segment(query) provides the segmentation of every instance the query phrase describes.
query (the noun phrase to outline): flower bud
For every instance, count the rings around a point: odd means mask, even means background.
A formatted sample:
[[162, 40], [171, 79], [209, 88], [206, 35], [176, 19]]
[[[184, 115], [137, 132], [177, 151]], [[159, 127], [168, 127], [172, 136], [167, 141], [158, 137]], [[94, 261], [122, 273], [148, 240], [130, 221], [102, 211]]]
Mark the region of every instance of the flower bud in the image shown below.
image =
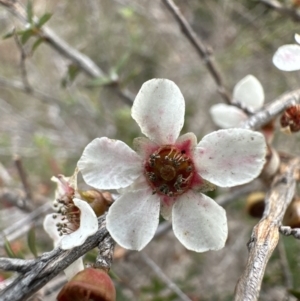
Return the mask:
[[246, 210], [250, 216], [257, 218], [261, 218], [263, 214], [265, 206], [264, 200], [265, 198], [265, 193], [261, 192], [254, 192], [249, 195], [246, 201]]
[[298, 198], [294, 198], [294, 199], [287, 209], [283, 219], [283, 223], [281, 223], [285, 226], [289, 226], [292, 228], [300, 228], [300, 198], [296, 197]]
[[280, 122], [282, 129], [285, 132], [289, 133], [294, 132], [298, 132], [300, 129], [300, 105], [294, 105], [285, 110], [285, 111], [281, 117]]
[[100, 216], [106, 212], [113, 201], [111, 194], [108, 192], [102, 192], [94, 190], [88, 190], [86, 191], [81, 191], [79, 192], [81, 197], [91, 206], [97, 216]]
[[116, 293], [114, 285], [110, 277], [104, 270], [91, 268], [87, 268], [74, 276], [62, 289], [57, 297], [57, 301], [82, 301], [86, 300], [101, 301], [116, 301]]

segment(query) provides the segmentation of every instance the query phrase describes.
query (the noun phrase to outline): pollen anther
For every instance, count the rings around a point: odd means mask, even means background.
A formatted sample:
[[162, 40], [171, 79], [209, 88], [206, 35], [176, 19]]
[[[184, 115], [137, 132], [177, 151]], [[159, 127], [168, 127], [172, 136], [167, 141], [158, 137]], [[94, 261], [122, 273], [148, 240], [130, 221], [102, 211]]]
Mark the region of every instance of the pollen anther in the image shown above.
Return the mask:
[[192, 160], [186, 153], [186, 151], [178, 149], [174, 146], [169, 146], [167, 145], [160, 148], [149, 156], [149, 159], [145, 163], [145, 175], [148, 182], [153, 189], [153, 194], [156, 193], [164, 195], [171, 197], [182, 194], [191, 187], [191, 183], [194, 173], [194, 168]]

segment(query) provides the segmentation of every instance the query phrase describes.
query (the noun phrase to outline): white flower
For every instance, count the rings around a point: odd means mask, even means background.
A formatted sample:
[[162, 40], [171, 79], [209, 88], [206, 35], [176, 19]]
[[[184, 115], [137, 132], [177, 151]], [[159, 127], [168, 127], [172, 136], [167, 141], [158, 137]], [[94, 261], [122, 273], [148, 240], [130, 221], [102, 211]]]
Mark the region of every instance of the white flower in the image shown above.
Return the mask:
[[67, 178], [61, 175], [57, 177], [53, 177], [52, 180], [57, 183], [56, 198], [54, 204], [59, 214], [51, 214], [47, 215], [44, 221], [44, 229], [54, 241], [55, 246], [58, 246], [62, 249], [67, 250], [83, 244], [87, 238], [95, 233], [98, 229], [98, 220], [96, 214], [87, 202], [75, 197], [75, 191], [72, 178]]
[[[59, 235], [59, 233], [56, 226], [57, 220], [53, 218], [53, 214], [48, 214], [50, 215], [46, 215], [45, 220], [44, 218], [43, 226], [45, 230], [53, 241], [54, 243], [54, 247], [57, 247], [60, 243], [60, 242], [63, 237]], [[83, 261], [81, 257], [80, 257], [64, 270], [66, 276], [68, 280], [71, 280], [76, 274], [84, 269]]]
[[79, 169], [82, 173], [84, 180], [90, 185], [98, 189], [118, 189], [121, 195], [110, 207], [107, 217], [107, 229], [118, 244], [129, 249], [140, 250], [145, 247], [153, 237], [158, 225], [160, 212], [167, 219], [172, 219], [174, 234], [187, 249], [202, 252], [209, 250], [218, 250], [224, 246], [228, 230], [225, 210], [207, 196], [201, 193], [214, 184], [224, 187], [228, 187], [246, 183], [258, 176], [263, 166], [266, 149], [264, 137], [259, 133], [248, 130], [239, 129], [221, 130], [207, 135], [197, 144], [196, 136], [191, 132], [179, 137], [184, 122], [185, 104], [184, 99], [178, 87], [171, 81], [164, 79], [154, 79], [144, 83], [135, 99], [132, 109], [132, 116], [141, 128], [142, 133], [149, 138], [135, 138], [134, 143], [135, 151], [121, 141], [109, 139], [105, 137], [94, 139], [85, 149], [78, 163]]
[[[264, 103], [264, 91], [262, 86], [258, 79], [252, 75], [247, 75], [235, 85], [233, 93], [233, 102], [238, 104], [242, 107], [251, 112], [256, 111], [262, 107]], [[228, 128], [237, 127], [248, 118], [247, 114], [242, 110], [233, 105], [221, 104], [216, 104], [211, 107], [210, 113], [215, 124], [223, 128]]]
[[300, 36], [299, 34], [295, 34], [295, 39], [298, 44], [290, 44], [284, 45], [278, 48], [273, 57], [273, 64], [279, 69], [283, 71], [295, 71], [300, 69], [300, 44]]

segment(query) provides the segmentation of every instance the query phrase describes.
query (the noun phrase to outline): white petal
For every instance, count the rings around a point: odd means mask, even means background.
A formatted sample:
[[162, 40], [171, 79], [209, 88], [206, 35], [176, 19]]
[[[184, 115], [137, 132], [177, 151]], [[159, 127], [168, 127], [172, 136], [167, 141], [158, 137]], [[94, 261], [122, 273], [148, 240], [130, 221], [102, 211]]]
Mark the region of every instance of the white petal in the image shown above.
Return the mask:
[[150, 186], [149, 185], [143, 173], [139, 178], [134, 181], [130, 186], [124, 188], [118, 189], [118, 193], [120, 194], [124, 194], [131, 191], [142, 190], [146, 189]]
[[283, 71], [295, 71], [300, 69], [300, 46], [296, 44], [287, 44], [289, 45], [284, 45], [278, 48], [273, 57], [273, 64], [279, 69]]
[[137, 95], [132, 106], [132, 116], [141, 128], [142, 133], [155, 142], [159, 144], [172, 144], [178, 137], [184, 122], [185, 104], [183, 96], [175, 83], [166, 79], [153, 79], [144, 83]]
[[160, 147], [158, 144], [145, 137], [138, 137], [133, 140], [133, 147], [136, 152], [143, 158], [147, 158]]
[[213, 120], [215, 124], [222, 128], [227, 128], [238, 127], [241, 123], [247, 119], [247, 115], [240, 109], [232, 105], [222, 104], [215, 104], [217, 105], [213, 105], [210, 109], [210, 113]]
[[203, 178], [216, 185], [223, 187], [230, 187], [247, 183], [257, 177], [260, 173], [265, 162], [266, 149], [266, 145], [264, 137], [261, 133], [243, 129], [229, 129], [227, 130], [220, 130], [205, 136], [198, 145], [195, 150], [195, 155], [194, 159], [197, 171]]
[[53, 214], [49, 214], [45, 216], [43, 223], [43, 227], [44, 229], [53, 241], [54, 243], [54, 247], [56, 247], [61, 239], [62, 238], [57, 230], [56, 224], [61, 221], [60, 215], [57, 215], [57, 218], [53, 219]]
[[224, 247], [227, 238], [228, 232], [226, 214], [225, 210], [214, 201], [206, 195], [189, 190], [189, 191], [178, 198], [173, 206], [172, 219], [174, 234], [178, 239], [187, 249], [198, 252], [204, 252], [210, 250], [218, 250]]
[[78, 167], [81, 172], [86, 183], [98, 189], [116, 189], [128, 186], [142, 173], [142, 160], [131, 148], [121, 141], [109, 139], [105, 137], [94, 139], [85, 149], [78, 163]]
[[107, 223], [107, 228], [114, 240], [121, 246], [127, 249], [140, 250], [144, 248], [154, 236], [159, 222], [160, 200], [157, 195], [153, 195], [150, 188], [143, 190], [139, 190], [127, 193], [123, 195], [114, 202], [110, 208], [106, 219]]
[[248, 75], [245, 77], [236, 84], [233, 91], [233, 99], [239, 103], [240, 103], [253, 110], [256, 110], [261, 108], [264, 102], [264, 91], [262, 86], [258, 79], [252, 75]]
[[296, 33], [294, 36], [295, 40], [299, 45], [300, 43], [300, 35]]
[[98, 221], [97, 217], [92, 209], [88, 203], [79, 199], [74, 198], [73, 201], [76, 206], [80, 209], [80, 225], [79, 229], [74, 232], [70, 234], [65, 235], [61, 240], [60, 245], [61, 249], [66, 250], [82, 245], [86, 240], [90, 236], [96, 233], [98, 229]]
[[161, 204], [160, 213], [165, 220], [170, 220], [172, 217], [172, 209], [175, 199], [169, 198], [165, 199], [167, 200], [162, 199], [161, 202]]
[[194, 133], [193, 133], [190, 132], [183, 135], [182, 135], [176, 140], [175, 145], [181, 150], [186, 150], [184, 151], [188, 154], [197, 144], [197, 138]]
[[84, 267], [82, 258], [81, 257], [76, 260], [64, 270], [65, 275], [69, 282], [77, 273], [78, 273], [83, 270], [84, 270]]

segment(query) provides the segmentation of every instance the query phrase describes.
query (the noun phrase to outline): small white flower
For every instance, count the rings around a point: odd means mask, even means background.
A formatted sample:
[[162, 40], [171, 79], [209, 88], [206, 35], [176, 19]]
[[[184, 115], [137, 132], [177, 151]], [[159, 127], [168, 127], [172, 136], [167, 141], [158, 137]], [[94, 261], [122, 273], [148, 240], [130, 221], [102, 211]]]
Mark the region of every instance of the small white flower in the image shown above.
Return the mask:
[[141, 128], [142, 133], [149, 138], [135, 138], [134, 143], [135, 151], [121, 141], [109, 139], [105, 137], [95, 139], [86, 147], [78, 163], [79, 168], [86, 183], [98, 189], [118, 189], [121, 195], [110, 207], [107, 217], [107, 229], [118, 244], [129, 249], [140, 250], [146, 246], [153, 237], [158, 225], [160, 212], [167, 219], [172, 219], [174, 234], [187, 249], [202, 252], [209, 250], [217, 250], [223, 247], [227, 238], [228, 230], [225, 210], [202, 192], [215, 185], [223, 187], [229, 187], [246, 183], [258, 176], [264, 164], [266, 149], [264, 137], [259, 133], [248, 130], [239, 129], [221, 130], [207, 135], [197, 144], [196, 136], [191, 132], [179, 137], [184, 122], [185, 104], [184, 99], [178, 87], [171, 81], [164, 79], [154, 79], [144, 83], [135, 99], [132, 109], [132, 116]]
[[278, 48], [273, 57], [273, 64], [279, 69], [283, 71], [295, 71], [300, 69], [300, 44], [300, 35], [295, 33], [295, 37], [294, 35], [295, 41], [299, 44], [290, 44], [284, 45]]
[[67, 178], [61, 175], [51, 179], [57, 183], [56, 198], [54, 202], [55, 207], [58, 212], [57, 214], [53, 214], [47, 215], [44, 221], [44, 228], [45, 230], [53, 240], [55, 245], [65, 250], [71, 249], [71, 248], [82, 245], [88, 237], [94, 234], [98, 229], [98, 220], [96, 214], [87, 202], [75, 197], [75, 190], [72, 182], [72, 178]]
[[[54, 245], [54, 247], [57, 247], [60, 243], [62, 236], [60, 236], [56, 226], [57, 220], [53, 218], [53, 214], [48, 214], [50, 215], [46, 215], [45, 220], [44, 218], [43, 226], [45, 230], [53, 241]], [[83, 261], [81, 257], [80, 257], [64, 270], [64, 272], [68, 280], [71, 280], [76, 274], [84, 269]]]
[[[251, 112], [254, 112], [258, 110], [263, 106], [264, 102], [264, 91], [262, 86], [258, 79], [252, 75], [247, 75], [235, 85], [233, 92], [233, 102], [238, 104], [242, 107]], [[221, 104], [216, 104], [211, 107], [210, 113], [215, 124], [223, 128], [228, 128], [237, 127], [248, 118], [247, 114], [242, 110], [233, 105]]]

